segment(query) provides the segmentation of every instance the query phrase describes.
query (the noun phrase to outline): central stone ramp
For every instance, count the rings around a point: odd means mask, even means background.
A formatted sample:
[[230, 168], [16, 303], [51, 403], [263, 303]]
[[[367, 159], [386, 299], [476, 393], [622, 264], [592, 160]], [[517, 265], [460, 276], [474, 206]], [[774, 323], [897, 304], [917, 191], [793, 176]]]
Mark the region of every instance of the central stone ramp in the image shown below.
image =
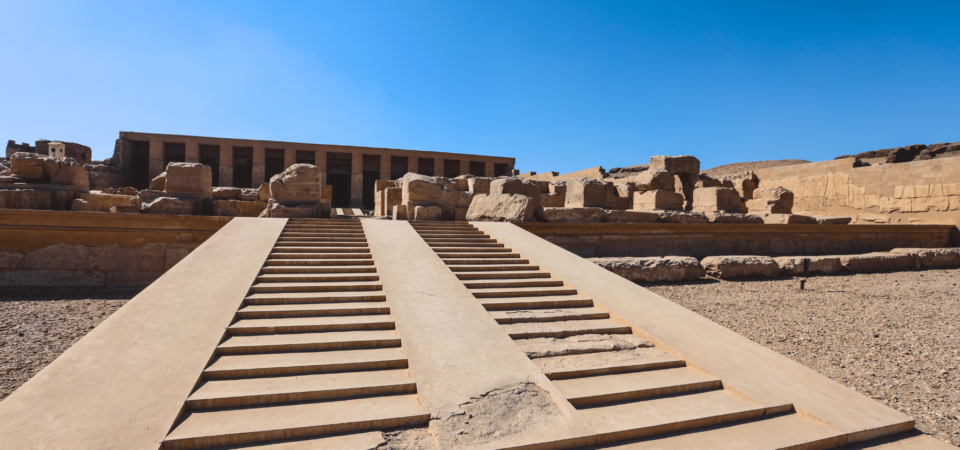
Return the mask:
[[258, 448], [285, 448], [291, 444], [311, 448], [349, 448], [353, 445], [377, 446], [381, 441], [377, 435], [329, 436], [422, 423], [429, 418], [417, 395], [417, 386], [411, 373], [373, 260], [359, 221], [293, 219], [288, 222], [203, 374], [201, 382], [185, 402], [183, 418], [163, 441], [162, 449], [191, 449], [258, 444]]

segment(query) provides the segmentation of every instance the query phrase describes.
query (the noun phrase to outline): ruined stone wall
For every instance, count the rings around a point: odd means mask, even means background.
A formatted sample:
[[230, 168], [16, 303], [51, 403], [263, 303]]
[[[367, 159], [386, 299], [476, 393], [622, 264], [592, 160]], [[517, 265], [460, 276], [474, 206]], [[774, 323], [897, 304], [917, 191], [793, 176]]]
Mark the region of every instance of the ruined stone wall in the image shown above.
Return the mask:
[[843, 215], [854, 217], [856, 223], [931, 223], [960, 225], [960, 158], [941, 158], [923, 161], [854, 167], [855, 158], [756, 170], [760, 188], [781, 186], [794, 193], [793, 213], [812, 216]]
[[562, 174], [556, 174], [556, 172], [549, 172], [531, 175], [525, 174], [520, 175], [519, 178], [542, 181], [566, 181], [580, 177], [602, 179], [607, 176], [602, 166], [597, 166], [592, 168], [584, 169], [579, 171]]
[[197, 217], [21, 210], [4, 210], [0, 217], [0, 286], [146, 286], [158, 278], [230, 221], [230, 217]]

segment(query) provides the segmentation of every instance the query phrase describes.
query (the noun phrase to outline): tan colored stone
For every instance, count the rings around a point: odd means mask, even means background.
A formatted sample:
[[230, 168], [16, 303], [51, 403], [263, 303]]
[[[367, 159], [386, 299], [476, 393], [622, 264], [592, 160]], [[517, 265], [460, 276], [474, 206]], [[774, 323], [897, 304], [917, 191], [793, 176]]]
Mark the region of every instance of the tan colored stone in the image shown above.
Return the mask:
[[735, 189], [723, 187], [702, 187], [694, 190], [692, 208], [693, 211], [716, 211], [739, 212], [741, 209], [741, 202], [739, 194]]
[[680, 156], [654, 156], [650, 158], [648, 171], [661, 170], [677, 175], [694, 175], [699, 176], [700, 172], [700, 162], [695, 156], [684, 155]]
[[647, 170], [639, 174], [634, 177], [634, 182], [636, 189], [640, 191], [657, 190], [661, 190], [674, 191], [675, 187], [674, 184], [675, 180], [673, 174], [664, 170]]
[[705, 258], [699, 262], [708, 274], [714, 277], [723, 279], [746, 278], [775, 278], [780, 276], [780, 268], [776, 261], [770, 257], [764, 256], [735, 255], [731, 256], [713, 256]]
[[176, 194], [182, 193], [185, 194], [199, 194], [203, 197], [212, 197], [212, 172], [210, 167], [199, 163], [176, 163], [168, 163], [166, 170], [166, 181], [164, 191]]
[[149, 189], [152, 190], [162, 191], [165, 190], [167, 176], [167, 172], [163, 172], [151, 180]]
[[81, 165], [71, 158], [67, 158], [59, 161], [60, 167], [56, 174], [50, 178], [50, 183], [68, 185], [75, 187], [83, 191], [89, 191], [89, 176], [86, 171]]
[[917, 256], [913, 254], [875, 252], [861, 255], [841, 255], [841, 262], [845, 269], [855, 273], [870, 273], [887, 272], [918, 269], [921, 265], [921, 261]]
[[813, 224], [817, 224], [817, 220], [813, 217], [794, 214], [767, 214], [762, 216], [765, 224], [793, 224], [795, 225], [800, 224], [806, 225]]
[[780, 268], [780, 274], [787, 276], [802, 276], [804, 267], [803, 259], [809, 259], [809, 274], [814, 275], [833, 274], [841, 272], [843, 268], [840, 257], [834, 256], [788, 256], [774, 258]]
[[565, 207], [598, 207], [606, 209], [616, 209], [617, 205], [616, 200], [617, 196], [615, 187], [611, 184], [598, 179], [579, 177], [568, 180], [566, 184]]
[[79, 199], [75, 199], [71, 210], [76, 211], [91, 211], [108, 212], [113, 206], [126, 207], [137, 207], [138, 213], [141, 206], [141, 200], [138, 196], [105, 194], [101, 192], [90, 192], [92, 193], [81, 194]]
[[467, 221], [523, 222], [533, 221], [536, 208], [533, 199], [524, 195], [512, 194], [481, 194], [474, 197], [466, 216]]
[[182, 199], [171, 197], [158, 197], [148, 202], [143, 202], [141, 212], [148, 214], [162, 214], [191, 215], [197, 213], [197, 201], [190, 199]]
[[622, 277], [634, 282], [653, 282], [694, 280], [704, 277], [706, 273], [704, 269], [696, 259], [691, 257], [683, 257], [669, 256], [667, 257], [658, 257], [636, 258], [632, 257], [612, 258], [587, 258], [592, 262]]
[[852, 220], [852, 217], [840, 216], [818, 216], [814, 218], [817, 224], [843, 225], [849, 224]]
[[11, 175], [23, 179], [28, 182], [46, 182], [49, 178], [45, 169], [45, 161], [49, 160], [50, 158], [34, 153], [24, 152], [18, 152], [10, 156], [10, 167]]
[[794, 194], [790, 191], [781, 187], [774, 187], [772, 188], [757, 189], [753, 193], [753, 199], [747, 201], [746, 205], [749, 212], [763, 214], [790, 214], [793, 208]]
[[282, 172], [272, 177], [270, 181], [270, 188], [271, 198], [284, 205], [293, 206], [312, 203], [316, 204], [321, 202], [321, 194], [320, 171], [316, 166], [308, 164], [293, 164]]
[[625, 223], [650, 223], [655, 222], [659, 219], [659, 215], [655, 212], [630, 210], [606, 210], [606, 222]]
[[237, 200], [241, 194], [241, 189], [234, 187], [215, 187], [212, 191], [212, 198], [216, 200]]
[[665, 190], [651, 190], [643, 192], [636, 192], [634, 195], [633, 209], [638, 211], [661, 210], [683, 210], [683, 196], [674, 192]]
[[213, 214], [217, 216], [234, 217], [258, 217], [268, 206], [268, 202], [254, 201], [228, 200], [213, 200]]
[[538, 208], [535, 212], [536, 219], [543, 222], [569, 222], [576, 223], [605, 222], [607, 218], [606, 212], [600, 208], [579, 208], [557, 207]]
[[898, 248], [893, 250], [889, 253], [912, 255], [917, 258], [923, 268], [939, 268], [960, 267], [960, 248], [937, 248], [933, 249], [927, 248]]
[[261, 201], [269, 201], [271, 196], [270, 187], [270, 183], [264, 183], [258, 188], [257, 192], [258, 200]]
[[677, 210], [652, 210], [649, 212], [654, 212], [658, 214], [659, 218], [659, 222], [668, 223], [708, 223], [709, 220], [705, 214], [700, 212], [692, 212]]
[[478, 194], [490, 194], [490, 187], [492, 180], [491, 178], [475, 177], [467, 179], [467, 191], [475, 195]]
[[565, 203], [565, 195], [560, 194], [542, 193], [539, 196], [539, 203], [541, 207], [564, 207]]
[[711, 223], [731, 223], [754, 224], [760, 224], [764, 223], [764, 219], [761, 217], [756, 215], [730, 212], [712, 211], [706, 211], [702, 213], [708, 218]]
[[321, 218], [322, 204], [318, 203], [305, 203], [297, 205], [284, 205], [275, 201], [270, 201], [265, 209], [259, 215], [259, 217], [274, 218]]
[[444, 188], [437, 178], [420, 175], [413, 173], [406, 173], [402, 179], [402, 204], [408, 204], [411, 202], [421, 202], [428, 204], [440, 205], [442, 201], [442, 197]]
[[128, 206], [114, 206], [110, 207], [109, 212], [114, 213], [137, 214], [141, 212], [141, 205], [130, 205]]
[[442, 209], [438, 206], [415, 206], [412, 221], [441, 221]]
[[393, 215], [392, 213], [393, 220], [398, 221], [398, 220], [407, 221], [407, 209], [405, 205], [395, 205], [393, 208]]

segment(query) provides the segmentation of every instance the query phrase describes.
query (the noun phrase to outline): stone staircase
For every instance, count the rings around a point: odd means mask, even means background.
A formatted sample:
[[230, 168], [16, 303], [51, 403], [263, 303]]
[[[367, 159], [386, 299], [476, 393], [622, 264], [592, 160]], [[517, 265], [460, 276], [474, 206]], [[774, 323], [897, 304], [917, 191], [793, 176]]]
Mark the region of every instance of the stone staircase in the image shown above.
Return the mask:
[[326, 220], [290, 219], [274, 247], [192, 394], [186, 400], [180, 419], [162, 443], [162, 450], [174, 450], [262, 444], [256, 448], [286, 448], [292, 439], [305, 448], [345, 448], [365, 439], [376, 445], [380, 435], [329, 436], [340, 433], [368, 431], [426, 422], [429, 417], [418, 398], [416, 383], [407, 368], [407, 361], [361, 225], [358, 220]]
[[829, 448], [839, 443], [837, 428], [798, 414], [792, 404], [763, 405], [734, 390], [725, 387], [721, 380], [690, 363], [675, 352], [661, 345], [654, 346], [628, 323], [614, 317], [600, 305], [529, 261], [469, 223], [437, 223], [411, 222], [412, 226], [504, 330], [556, 386], [596, 432], [593, 436], [512, 448], [575, 448], [587, 444], [606, 444], [603, 448], [637, 449], [646, 448], [703, 448], [705, 443], [736, 442], [741, 444], [725, 448], [762, 449], [785, 448]]

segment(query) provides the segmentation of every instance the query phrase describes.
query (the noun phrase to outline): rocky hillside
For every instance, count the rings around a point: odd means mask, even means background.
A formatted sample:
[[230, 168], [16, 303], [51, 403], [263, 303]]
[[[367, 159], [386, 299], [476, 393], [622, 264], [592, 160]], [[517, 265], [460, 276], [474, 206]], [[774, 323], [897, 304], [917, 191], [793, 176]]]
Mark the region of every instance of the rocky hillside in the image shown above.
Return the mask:
[[782, 160], [772, 160], [752, 162], [746, 162], [729, 164], [718, 166], [701, 172], [712, 177], [740, 172], [751, 171], [759, 169], [783, 166], [809, 163], [810, 161], [798, 159], [786, 159]]

